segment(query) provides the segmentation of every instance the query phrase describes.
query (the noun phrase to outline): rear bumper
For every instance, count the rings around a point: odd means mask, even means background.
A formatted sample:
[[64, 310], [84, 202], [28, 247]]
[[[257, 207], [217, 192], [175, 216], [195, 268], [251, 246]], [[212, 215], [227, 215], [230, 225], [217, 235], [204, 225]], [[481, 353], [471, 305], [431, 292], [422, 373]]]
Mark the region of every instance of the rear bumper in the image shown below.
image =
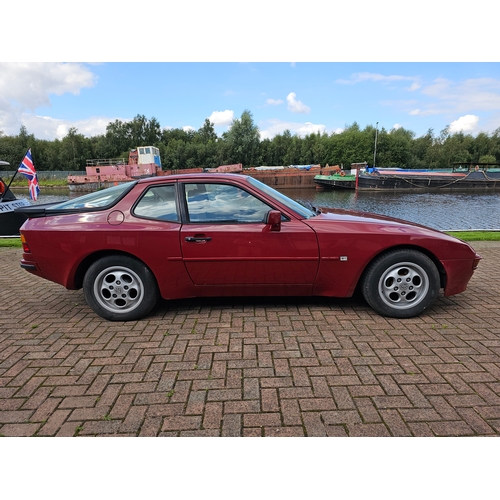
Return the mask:
[[21, 268], [22, 268], [31, 273], [40, 277], [44, 278], [43, 274], [37, 265], [36, 262], [23, 259], [22, 259], [20, 263]]

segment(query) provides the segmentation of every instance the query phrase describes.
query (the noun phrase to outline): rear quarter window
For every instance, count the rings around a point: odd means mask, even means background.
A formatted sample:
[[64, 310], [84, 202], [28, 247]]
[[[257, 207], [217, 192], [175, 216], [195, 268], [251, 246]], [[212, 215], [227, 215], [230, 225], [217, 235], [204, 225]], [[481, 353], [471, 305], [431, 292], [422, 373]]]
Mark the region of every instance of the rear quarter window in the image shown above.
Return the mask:
[[176, 222], [180, 221], [176, 198], [175, 184], [164, 186], [154, 186], [147, 189], [135, 206], [133, 210], [133, 214], [138, 217], [157, 220]]

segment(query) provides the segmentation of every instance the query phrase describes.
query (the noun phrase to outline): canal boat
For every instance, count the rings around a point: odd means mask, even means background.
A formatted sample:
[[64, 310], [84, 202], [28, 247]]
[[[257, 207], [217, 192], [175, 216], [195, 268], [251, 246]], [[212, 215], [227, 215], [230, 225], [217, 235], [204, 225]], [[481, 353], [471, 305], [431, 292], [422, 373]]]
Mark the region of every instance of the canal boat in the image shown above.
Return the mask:
[[500, 168], [481, 168], [477, 165], [476, 167], [469, 169], [454, 168], [446, 170], [424, 170], [391, 168], [387, 169], [379, 168], [359, 172], [357, 186], [358, 190], [387, 190], [392, 191], [397, 190], [408, 191], [437, 190], [442, 191], [465, 190], [491, 190], [500, 189]]
[[158, 171], [161, 171], [161, 162], [159, 150], [153, 146], [143, 146], [130, 150], [128, 159], [121, 158], [117, 159], [95, 159], [87, 160], [86, 165], [86, 175], [72, 175], [68, 176], [68, 188], [72, 191], [90, 192], [137, 179], [156, 176]]
[[314, 177], [314, 181], [318, 187], [322, 188], [331, 189], [338, 189], [343, 190], [356, 188], [356, 175], [346, 174], [344, 172], [340, 173], [333, 173], [329, 175], [317, 175]]
[[[19, 237], [19, 230], [21, 226], [26, 220], [26, 215], [13, 211], [17, 208], [23, 207], [31, 205], [29, 201], [23, 198], [18, 199], [9, 188], [7, 183], [0, 177], [0, 237]], [[0, 166], [3, 167], [9, 166], [9, 163], [4, 161], [0, 161]]]
[[475, 191], [484, 190], [495, 190], [500, 189], [500, 169], [485, 164], [471, 165], [455, 164], [453, 168], [440, 170], [436, 169], [375, 168], [371, 167], [350, 170], [352, 175], [341, 176], [343, 172], [335, 172], [329, 175], [317, 175], [314, 180], [319, 187], [330, 189], [352, 189], [377, 191], [381, 190], [390, 191], [440, 191], [471, 190]]

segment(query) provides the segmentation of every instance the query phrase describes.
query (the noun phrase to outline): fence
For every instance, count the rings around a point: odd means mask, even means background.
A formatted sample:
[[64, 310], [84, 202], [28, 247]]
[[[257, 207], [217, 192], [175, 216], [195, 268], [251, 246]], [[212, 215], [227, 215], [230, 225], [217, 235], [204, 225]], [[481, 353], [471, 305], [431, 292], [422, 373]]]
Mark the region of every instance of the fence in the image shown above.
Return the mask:
[[[84, 175], [85, 171], [79, 170], [81, 171], [37, 171], [38, 180], [59, 179], [66, 179], [70, 175]], [[14, 175], [16, 171], [0, 171], [0, 176], [4, 179], [7, 183], [13, 175]]]

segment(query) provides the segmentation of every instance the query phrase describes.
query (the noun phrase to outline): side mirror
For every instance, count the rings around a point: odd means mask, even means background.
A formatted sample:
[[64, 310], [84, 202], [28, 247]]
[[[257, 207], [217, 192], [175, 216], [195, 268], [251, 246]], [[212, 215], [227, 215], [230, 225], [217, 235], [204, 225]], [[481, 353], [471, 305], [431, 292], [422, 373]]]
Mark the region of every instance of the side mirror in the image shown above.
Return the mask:
[[277, 210], [270, 210], [267, 214], [266, 220], [266, 224], [270, 225], [270, 231], [279, 232], [281, 229], [281, 212]]

